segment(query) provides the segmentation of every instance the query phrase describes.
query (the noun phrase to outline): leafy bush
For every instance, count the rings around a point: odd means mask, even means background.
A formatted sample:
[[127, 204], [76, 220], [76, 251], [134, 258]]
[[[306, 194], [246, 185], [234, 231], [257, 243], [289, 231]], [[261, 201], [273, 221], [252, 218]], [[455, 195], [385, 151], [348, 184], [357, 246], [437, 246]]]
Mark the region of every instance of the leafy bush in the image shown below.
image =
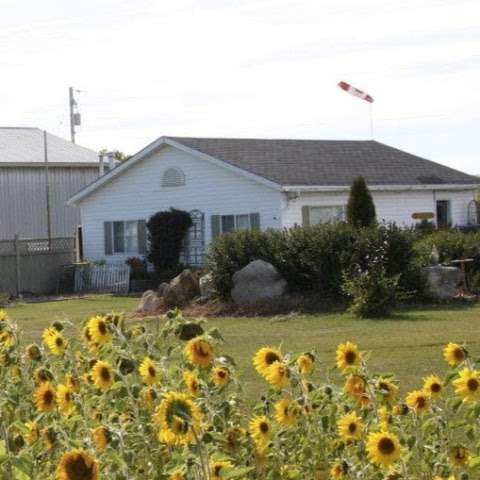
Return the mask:
[[373, 225], [376, 220], [376, 211], [374, 203], [364, 178], [360, 176], [353, 181], [350, 191], [347, 207], [347, 222], [354, 227], [368, 227]]
[[130, 266], [130, 278], [134, 280], [142, 280], [147, 278], [147, 272], [145, 263], [143, 259], [139, 257], [130, 257], [124, 262]]
[[170, 269], [178, 265], [183, 240], [188, 230], [192, 225], [192, 220], [188, 212], [172, 208], [168, 211], [158, 212], [151, 217], [147, 223], [150, 250], [147, 258], [154, 266], [156, 272], [159, 273], [166, 269]]

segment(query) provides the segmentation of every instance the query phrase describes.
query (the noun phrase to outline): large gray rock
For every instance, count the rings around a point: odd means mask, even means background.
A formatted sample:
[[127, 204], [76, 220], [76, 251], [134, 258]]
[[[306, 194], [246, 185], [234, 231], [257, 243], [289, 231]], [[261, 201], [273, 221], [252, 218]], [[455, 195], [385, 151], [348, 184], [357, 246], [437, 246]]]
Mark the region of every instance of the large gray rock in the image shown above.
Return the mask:
[[434, 298], [441, 299], [452, 299], [457, 293], [457, 288], [464, 279], [464, 273], [458, 268], [439, 265], [436, 265], [422, 268], [422, 275], [424, 276], [427, 295]]
[[170, 282], [169, 288], [164, 291], [163, 296], [169, 307], [182, 306], [188, 303], [196, 297], [200, 295], [200, 290], [197, 278], [189, 269], [184, 270]]
[[232, 298], [236, 305], [243, 307], [250, 306], [277, 298], [284, 294], [288, 284], [275, 267], [269, 263], [262, 260], [255, 260], [234, 274], [232, 279], [234, 286], [231, 293]]
[[216, 291], [212, 274], [208, 273], [199, 278], [199, 283], [200, 293], [203, 298], [208, 299], [215, 297], [217, 292]]
[[156, 291], [152, 290], [146, 290], [143, 294], [137, 308], [137, 312], [143, 314], [152, 314], [156, 313], [160, 311], [164, 305], [163, 301]]

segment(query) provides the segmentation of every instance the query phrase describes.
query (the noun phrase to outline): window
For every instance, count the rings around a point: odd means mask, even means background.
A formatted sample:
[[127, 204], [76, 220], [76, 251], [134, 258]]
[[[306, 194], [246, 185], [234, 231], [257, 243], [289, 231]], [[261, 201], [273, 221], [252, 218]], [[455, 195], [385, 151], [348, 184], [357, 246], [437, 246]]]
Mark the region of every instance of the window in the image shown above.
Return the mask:
[[165, 170], [162, 179], [161, 186], [166, 188], [177, 187], [185, 185], [185, 176], [182, 170], [175, 168], [169, 168]]
[[260, 213], [252, 213], [250, 214], [224, 215], [214, 215], [211, 217], [212, 235], [212, 239], [222, 234], [240, 230], [251, 230], [260, 228]]
[[451, 224], [451, 208], [449, 200], [439, 200], [436, 202], [437, 222], [437, 228], [448, 228]]
[[345, 218], [345, 206], [341, 205], [334, 205], [332, 206], [305, 206], [302, 208], [303, 224], [306, 225], [314, 225], [323, 223], [343, 221]]
[[113, 253], [138, 253], [138, 221], [118, 221], [113, 223]]

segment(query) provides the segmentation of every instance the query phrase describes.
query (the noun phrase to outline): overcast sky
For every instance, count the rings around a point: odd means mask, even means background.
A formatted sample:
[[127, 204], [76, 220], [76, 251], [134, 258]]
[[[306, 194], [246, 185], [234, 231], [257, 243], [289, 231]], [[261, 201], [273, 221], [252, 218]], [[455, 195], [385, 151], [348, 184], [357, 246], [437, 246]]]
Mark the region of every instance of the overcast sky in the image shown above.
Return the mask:
[[370, 139], [369, 104], [343, 92], [335, 85], [342, 79], [373, 95], [374, 139], [471, 173], [480, 173], [480, 0], [80, 0], [0, 0], [0, 126], [36, 126], [68, 138], [68, 86], [82, 90], [77, 96], [83, 123], [78, 132], [77, 143], [93, 148], [117, 148], [130, 155], [162, 135], [337, 139]]

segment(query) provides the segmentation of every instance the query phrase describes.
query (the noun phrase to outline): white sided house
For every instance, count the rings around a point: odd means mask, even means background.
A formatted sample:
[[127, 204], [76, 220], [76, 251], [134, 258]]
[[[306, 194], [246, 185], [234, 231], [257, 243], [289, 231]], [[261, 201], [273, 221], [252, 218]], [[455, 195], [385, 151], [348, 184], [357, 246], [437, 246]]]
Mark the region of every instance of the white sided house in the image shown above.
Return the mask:
[[223, 233], [244, 229], [288, 228], [297, 225], [343, 220], [351, 182], [361, 174], [367, 181], [375, 203], [378, 220], [409, 226], [423, 218], [430, 217], [440, 226], [463, 226], [469, 223], [469, 208], [480, 181], [475, 177], [374, 141], [281, 140], [161, 137], [125, 162], [84, 188], [71, 198], [69, 204], [80, 207], [84, 255], [89, 260], [105, 260], [110, 263], [123, 263], [128, 257], [145, 255], [147, 248], [145, 222], [154, 213], [174, 208], [190, 212], [194, 223], [186, 241], [184, 263], [201, 265], [206, 248], [213, 238]]

